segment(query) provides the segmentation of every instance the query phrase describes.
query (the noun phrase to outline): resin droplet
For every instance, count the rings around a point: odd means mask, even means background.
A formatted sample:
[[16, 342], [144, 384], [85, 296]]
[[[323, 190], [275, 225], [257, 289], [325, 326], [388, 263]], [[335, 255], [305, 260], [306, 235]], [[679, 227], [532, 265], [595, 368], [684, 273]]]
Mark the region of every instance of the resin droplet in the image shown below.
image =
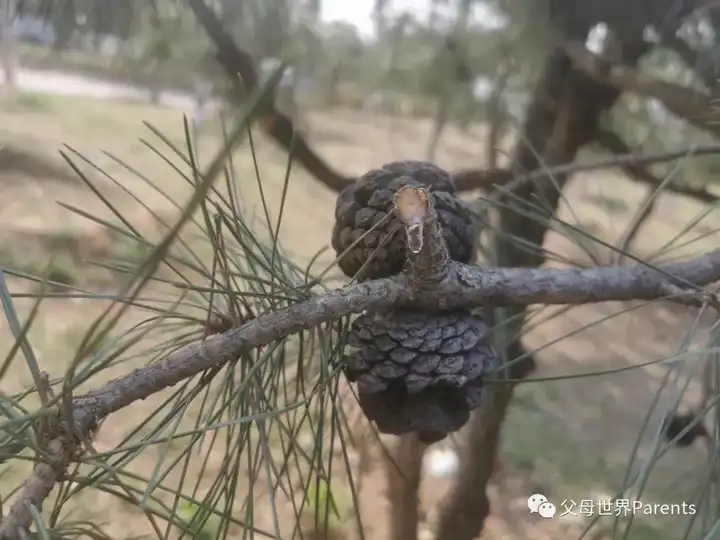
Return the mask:
[[410, 225], [406, 227], [407, 241], [407, 245], [412, 253], [417, 254], [422, 250], [423, 244], [423, 223], [416, 224]]

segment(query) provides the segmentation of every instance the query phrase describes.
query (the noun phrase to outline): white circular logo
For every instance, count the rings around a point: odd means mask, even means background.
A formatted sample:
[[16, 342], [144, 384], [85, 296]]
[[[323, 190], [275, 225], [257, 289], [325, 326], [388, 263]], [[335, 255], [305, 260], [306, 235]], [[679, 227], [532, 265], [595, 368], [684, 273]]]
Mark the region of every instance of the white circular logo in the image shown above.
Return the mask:
[[540, 505], [547, 502], [548, 500], [544, 495], [540, 494], [534, 494], [528, 498], [527, 504], [529, 509], [531, 513], [538, 513]]

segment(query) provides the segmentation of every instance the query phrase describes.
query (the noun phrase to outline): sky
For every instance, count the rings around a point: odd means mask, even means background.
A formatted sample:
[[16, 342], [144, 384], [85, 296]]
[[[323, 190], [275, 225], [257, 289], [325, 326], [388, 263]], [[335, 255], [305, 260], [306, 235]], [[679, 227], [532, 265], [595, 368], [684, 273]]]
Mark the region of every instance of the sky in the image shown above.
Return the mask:
[[[369, 37], [373, 35], [373, 24], [371, 15], [375, 0], [321, 0], [321, 17], [324, 22], [342, 21], [351, 23], [358, 27], [360, 34], [364, 37]], [[394, 5], [399, 3], [411, 8], [416, 11], [420, 5], [425, 4], [425, 11], [427, 8], [427, 2], [423, 0], [395, 0]]]
[[[376, 0], [321, 0], [321, 17], [324, 22], [341, 21], [353, 23], [359, 30], [362, 37], [372, 37], [374, 33], [374, 27], [372, 19], [372, 9]], [[427, 17], [430, 5], [430, 0], [390, 0], [389, 14], [405, 11], [411, 11], [421, 18]], [[487, 20], [489, 14], [477, 12], [475, 16]]]

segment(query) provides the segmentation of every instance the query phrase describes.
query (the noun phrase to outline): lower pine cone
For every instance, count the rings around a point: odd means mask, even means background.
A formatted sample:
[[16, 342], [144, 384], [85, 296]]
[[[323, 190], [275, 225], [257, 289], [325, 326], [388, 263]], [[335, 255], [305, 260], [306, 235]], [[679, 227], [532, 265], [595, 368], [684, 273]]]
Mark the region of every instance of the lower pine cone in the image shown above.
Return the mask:
[[479, 400], [481, 393], [481, 385], [468, 390], [464, 388], [459, 389], [447, 386], [431, 387], [419, 393], [410, 394], [402, 383], [396, 383], [386, 390], [371, 394], [359, 392], [359, 403], [366, 417], [375, 424], [381, 433], [399, 435], [416, 432], [422, 442], [429, 444], [443, 440], [448, 434], [459, 430], [468, 422], [472, 405], [468, 403], [468, 394], [475, 394], [471, 399]]
[[465, 310], [437, 313], [397, 310], [387, 312], [363, 314], [353, 322], [348, 339], [348, 345], [356, 349], [345, 357], [345, 372], [349, 381], [357, 383], [360, 405], [366, 416], [378, 426], [379, 432], [398, 435], [416, 432], [422, 441], [429, 444], [440, 440], [463, 427], [467, 423], [471, 411], [478, 407], [482, 401], [485, 377], [499, 368], [500, 360], [488, 341], [488, 329], [480, 317]]

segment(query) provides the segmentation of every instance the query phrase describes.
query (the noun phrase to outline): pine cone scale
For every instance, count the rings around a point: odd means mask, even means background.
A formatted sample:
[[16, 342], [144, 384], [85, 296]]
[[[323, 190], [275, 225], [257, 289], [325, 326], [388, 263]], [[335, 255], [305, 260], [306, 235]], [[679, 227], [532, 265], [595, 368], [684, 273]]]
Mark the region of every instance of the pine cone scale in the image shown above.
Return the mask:
[[470, 411], [480, 403], [484, 378], [498, 367], [497, 356], [487, 340], [488, 331], [481, 319], [467, 311], [456, 311], [437, 314], [396, 310], [385, 313], [373, 313], [361, 315], [353, 322], [350, 332], [352, 343], [361, 345], [346, 357], [346, 371], [351, 380], [357, 381], [360, 392], [360, 403], [367, 417], [374, 421], [382, 432], [398, 434], [411, 431], [435, 433], [436, 437], [456, 430], [466, 422]]

